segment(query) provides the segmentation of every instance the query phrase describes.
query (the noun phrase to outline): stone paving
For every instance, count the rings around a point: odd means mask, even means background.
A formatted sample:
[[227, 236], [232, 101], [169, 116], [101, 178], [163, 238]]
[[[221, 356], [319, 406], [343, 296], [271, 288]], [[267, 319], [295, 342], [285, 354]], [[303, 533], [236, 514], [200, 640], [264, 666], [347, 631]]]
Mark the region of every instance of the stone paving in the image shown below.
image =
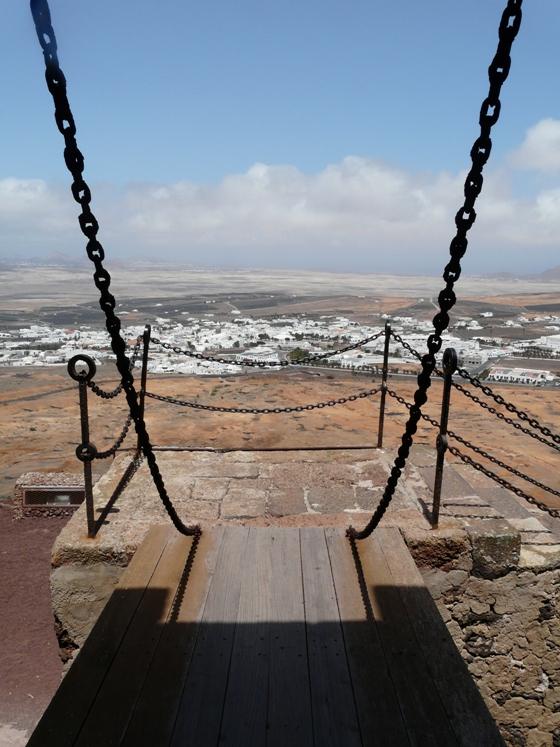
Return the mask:
[[[158, 453], [158, 460], [167, 488], [179, 515], [185, 523], [199, 523], [203, 526], [228, 521], [247, 523], [300, 525], [305, 524], [364, 525], [382, 496], [394, 453], [371, 448], [358, 450], [190, 452], [168, 451]], [[560, 524], [468, 466], [461, 464], [447, 464], [444, 473], [439, 533], [467, 528], [472, 524], [506, 519], [511, 529], [519, 533], [521, 539], [519, 564], [525, 568], [560, 565]], [[143, 464], [113, 508], [94, 541], [85, 537], [85, 505], [76, 512], [55, 543], [52, 564], [101, 560], [125, 565], [152, 524], [168, 521], [152, 481], [147, 466]], [[384, 521], [408, 531], [430, 532], [429, 516], [432, 502], [435, 450], [427, 445], [415, 446]], [[116, 458], [111, 468], [95, 485], [94, 496], [97, 516], [105, 505], [131, 457], [125, 453]]]

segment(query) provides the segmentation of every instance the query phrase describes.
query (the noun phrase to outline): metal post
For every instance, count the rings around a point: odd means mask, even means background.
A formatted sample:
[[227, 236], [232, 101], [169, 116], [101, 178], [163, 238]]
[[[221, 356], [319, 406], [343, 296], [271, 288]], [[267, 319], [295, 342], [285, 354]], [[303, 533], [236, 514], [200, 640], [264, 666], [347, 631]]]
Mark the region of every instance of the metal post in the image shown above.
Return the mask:
[[[90, 441], [87, 393], [87, 384], [94, 376], [96, 372], [95, 362], [87, 355], [76, 355], [68, 363], [68, 371], [71, 378], [78, 382], [81, 426], [81, 442], [76, 451], [76, 456], [83, 463], [84, 477], [84, 486], [86, 510], [88, 537], [92, 539], [96, 535], [93, 498], [92, 462], [97, 452], [96, 448]], [[86, 369], [78, 370], [75, 365], [79, 363], [85, 364]]]
[[[149, 351], [149, 345], [151, 337], [151, 325], [147, 323], [143, 335], [143, 353], [142, 358], [141, 381], [139, 396], [140, 417], [144, 418], [145, 400], [147, 374]], [[138, 451], [140, 448], [140, 442], [138, 437], [137, 447]]]
[[382, 375], [381, 391], [380, 408], [378, 430], [378, 437], [377, 448], [382, 448], [383, 442], [384, 419], [386, 398], [388, 372], [389, 350], [389, 345], [391, 333], [391, 325], [386, 321], [385, 329], [384, 353]]
[[440, 429], [436, 442], [437, 458], [435, 471], [432, 514], [432, 528], [438, 528], [444, 462], [445, 456], [448, 446], [447, 429], [449, 413], [450, 398], [453, 374], [457, 368], [457, 358], [456, 351], [452, 348], [448, 348], [444, 350], [443, 359], [443, 369], [444, 373], [443, 388], [440, 423]]

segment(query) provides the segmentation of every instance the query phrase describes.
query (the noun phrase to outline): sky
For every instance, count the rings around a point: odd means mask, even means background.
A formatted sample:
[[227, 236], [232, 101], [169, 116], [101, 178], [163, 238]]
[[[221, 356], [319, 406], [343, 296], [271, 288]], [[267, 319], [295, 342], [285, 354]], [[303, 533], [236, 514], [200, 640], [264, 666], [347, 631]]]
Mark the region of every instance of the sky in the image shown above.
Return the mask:
[[[476, 0], [467, 4], [451, 0], [280, 0], [205, 0], [150, 0], [51, 0], [50, 7], [79, 138], [108, 260], [151, 259], [210, 266], [312, 269], [367, 272], [439, 273], [446, 262], [472, 143], [478, 133], [478, 112], [488, 90], [487, 69], [497, 46], [497, 28], [505, 0]], [[558, 94], [560, 3], [556, 0], [525, 0], [523, 23], [512, 53], [512, 70], [502, 92], [502, 108], [464, 270], [472, 274], [494, 272], [533, 273], [560, 264], [560, 98]], [[9, 70], [2, 98], [3, 133], [0, 163], [0, 258], [81, 258], [85, 253], [62, 155], [62, 139], [54, 124], [41, 55], [26, 0], [3, 0], [3, 71]]]

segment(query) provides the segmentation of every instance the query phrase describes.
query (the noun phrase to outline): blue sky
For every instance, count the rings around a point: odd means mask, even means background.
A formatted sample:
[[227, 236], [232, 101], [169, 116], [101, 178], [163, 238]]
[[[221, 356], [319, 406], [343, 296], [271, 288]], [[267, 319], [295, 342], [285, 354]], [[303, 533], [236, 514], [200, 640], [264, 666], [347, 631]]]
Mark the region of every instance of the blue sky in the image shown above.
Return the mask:
[[[421, 252], [436, 241], [439, 245], [428, 258], [428, 271], [436, 271], [444, 258], [461, 192], [460, 181], [477, 128], [478, 109], [487, 89], [486, 69], [494, 53], [503, 1], [483, 0], [468, 4], [442, 0], [377, 2], [328, 0], [207, 2], [124, 0], [51, 0], [51, 10], [89, 179], [95, 189], [97, 213], [117, 256], [155, 251], [172, 260], [248, 265], [324, 267], [328, 269], [398, 269], [407, 260], [416, 272]], [[514, 46], [512, 71], [503, 93], [502, 119], [496, 129], [490, 174], [490, 224], [479, 229], [480, 243], [472, 270], [496, 270], [504, 250], [519, 271], [541, 270], [559, 262], [552, 234], [560, 225], [560, 167], [542, 161], [542, 149], [560, 148], [560, 101], [558, 91], [560, 4], [555, 0], [526, 3], [521, 32]], [[0, 180], [8, 180], [0, 210], [8, 228], [0, 231], [2, 256], [77, 251], [68, 223], [75, 210], [64, 202], [67, 180], [38, 47], [25, 0], [4, 0], [5, 61], [11, 71], [3, 99], [3, 148]], [[525, 223], [515, 231], [508, 249], [505, 202], [514, 216], [526, 210]], [[26, 204], [45, 214], [42, 221], [18, 231]], [[407, 196], [423, 208], [406, 224]], [[425, 224], [427, 234], [417, 243], [418, 230]], [[344, 249], [345, 264], [335, 258]]]

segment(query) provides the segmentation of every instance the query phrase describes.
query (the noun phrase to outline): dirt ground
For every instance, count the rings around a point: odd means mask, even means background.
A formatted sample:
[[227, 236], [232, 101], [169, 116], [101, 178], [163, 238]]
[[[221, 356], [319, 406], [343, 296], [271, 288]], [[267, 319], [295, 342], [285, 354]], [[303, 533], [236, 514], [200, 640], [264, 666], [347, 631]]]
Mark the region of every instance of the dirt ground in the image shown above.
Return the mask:
[[51, 545], [67, 519], [29, 519], [13, 523], [9, 507], [0, 505], [0, 618], [2, 622], [2, 633], [0, 651], [0, 747], [18, 747], [25, 744], [27, 732], [41, 715], [60, 681], [62, 666], [58, 651], [58, 643], [54, 632], [49, 583]]
[[[147, 400], [146, 417], [153, 444], [228, 447], [290, 447], [376, 444], [380, 399], [378, 395], [346, 405], [290, 414], [250, 415], [214, 413]], [[81, 472], [74, 452], [80, 433], [78, 396], [64, 369], [56, 367], [45, 369], [0, 369], [0, 499], [12, 497], [14, 481], [24, 472], [35, 470]], [[229, 377], [148, 377], [148, 391], [219, 406], [266, 407], [301, 405], [334, 399], [369, 389], [380, 384], [366, 377], [337, 371], [311, 370], [252, 374]], [[452, 394], [449, 428], [541, 481], [557, 487], [558, 453], [499, 420], [455, 390]], [[495, 387], [495, 391], [537, 417], [540, 422], [558, 433], [560, 423], [560, 401], [557, 390], [513, 387]], [[106, 401], [90, 395], [91, 437], [98, 449], [106, 449], [119, 433], [126, 416], [124, 397]], [[397, 446], [405, 422], [406, 409], [393, 398], [387, 397], [384, 446]], [[390, 379], [390, 387], [410, 401], [415, 385], [414, 379], [395, 376]], [[430, 391], [430, 400], [425, 412], [439, 419], [441, 384], [436, 380]], [[422, 423], [417, 438], [419, 442], [434, 443], [436, 434], [433, 428]], [[108, 367], [98, 373], [98, 381], [109, 389], [114, 382], [113, 370]], [[106, 471], [109, 460], [94, 462], [97, 476]], [[131, 434], [124, 445], [132, 446], [135, 440]], [[543, 498], [548, 495], [535, 488], [534, 494]]]

